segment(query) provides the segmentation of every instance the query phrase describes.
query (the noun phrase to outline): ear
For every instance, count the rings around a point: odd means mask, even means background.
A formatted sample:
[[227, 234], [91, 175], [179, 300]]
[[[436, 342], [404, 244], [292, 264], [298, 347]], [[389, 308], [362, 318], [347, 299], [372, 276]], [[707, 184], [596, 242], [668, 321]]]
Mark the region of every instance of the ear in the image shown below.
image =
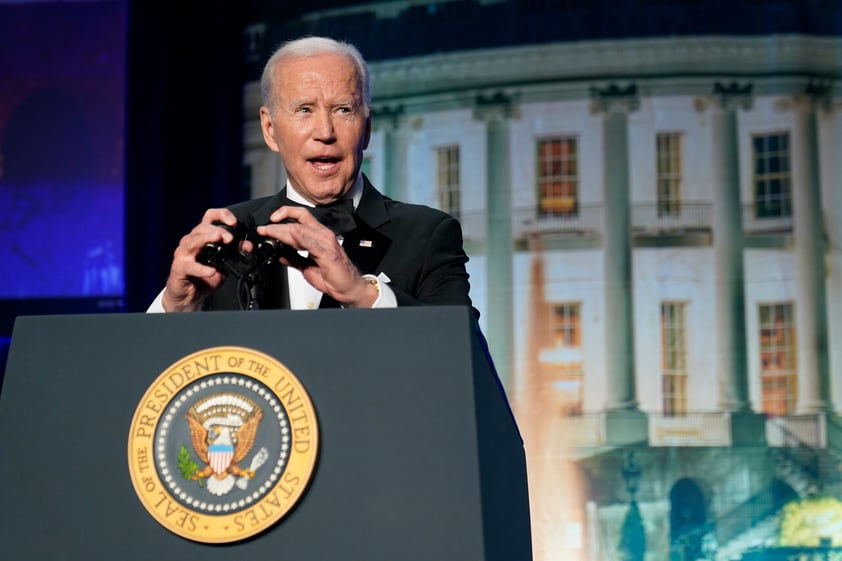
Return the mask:
[[372, 117], [370, 113], [366, 120], [364, 137], [364, 141], [363, 150], [367, 149], [370, 141], [372, 129]]
[[264, 106], [260, 106], [260, 117], [261, 127], [265, 143], [272, 151], [279, 152], [279, 148], [274, 136], [274, 126], [271, 114], [268, 108]]

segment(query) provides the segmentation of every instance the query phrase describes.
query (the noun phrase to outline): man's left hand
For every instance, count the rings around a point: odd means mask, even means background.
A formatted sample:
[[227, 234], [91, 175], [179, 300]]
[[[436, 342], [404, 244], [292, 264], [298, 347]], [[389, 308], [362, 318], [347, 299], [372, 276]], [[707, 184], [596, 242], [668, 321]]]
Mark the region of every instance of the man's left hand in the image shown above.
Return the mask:
[[[368, 308], [373, 305], [378, 295], [376, 287], [362, 276], [348, 257], [334, 233], [322, 224], [304, 207], [282, 206], [271, 215], [270, 220], [272, 224], [257, 227], [257, 231], [260, 235], [276, 239], [299, 253], [289, 256], [283, 256], [279, 259], [282, 264], [299, 269], [307, 282], [320, 291], [332, 297], [345, 308]], [[292, 218], [291, 222], [280, 222]]]

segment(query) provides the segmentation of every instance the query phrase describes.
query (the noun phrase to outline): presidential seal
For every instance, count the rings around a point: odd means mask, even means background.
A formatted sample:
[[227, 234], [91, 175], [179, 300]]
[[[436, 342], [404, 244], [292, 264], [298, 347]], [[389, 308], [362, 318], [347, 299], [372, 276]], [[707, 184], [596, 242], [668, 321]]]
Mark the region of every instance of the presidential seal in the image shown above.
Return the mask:
[[132, 484], [143, 506], [165, 528], [185, 538], [206, 543], [228, 543], [251, 537], [274, 525], [294, 507], [304, 494], [315, 469], [318, 447], [318, 426], [314, 407], [303, 385], [284, 365], [266, 354], [243, 347], [214, 347], [183, 357], [162, 373], [148, 389], [138, 405], [132, 420], [128, 441], [128, 460]]

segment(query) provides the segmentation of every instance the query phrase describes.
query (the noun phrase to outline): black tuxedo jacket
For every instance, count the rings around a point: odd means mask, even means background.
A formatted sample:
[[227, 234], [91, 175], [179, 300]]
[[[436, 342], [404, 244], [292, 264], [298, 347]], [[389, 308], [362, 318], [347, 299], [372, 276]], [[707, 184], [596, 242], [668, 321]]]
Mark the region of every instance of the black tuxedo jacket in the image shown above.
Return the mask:
[[[416, 305], [471, 305], [468, 276], [465, 266], [468, 258], [464, 251], [461, 226], [457, 220], [445, 213], [429, 207], [395, 201], [380, 194], [364, 176], [364, 186], [361, 200], [354, 214], [356, 229], [344, 235], [343, 248], [361, 273], [377, 275], [382, 272], [388, 276], [399, 306]], [[269, 216], [286, 201], [286, 188], [275, 195], [247, 201], [228, 207], [247, 228], [252, 240], [257, 226], [269, 223]], [[265, 267], [258, 305], [263, 309], [289, 309], [289, 300], [286, 267], [276, 263]], [[205, 310], [241, 309], [236, 279], [229, 277], [205, 302]], [[335, 301], [325, 294], [320, 307], [336, 306]]]

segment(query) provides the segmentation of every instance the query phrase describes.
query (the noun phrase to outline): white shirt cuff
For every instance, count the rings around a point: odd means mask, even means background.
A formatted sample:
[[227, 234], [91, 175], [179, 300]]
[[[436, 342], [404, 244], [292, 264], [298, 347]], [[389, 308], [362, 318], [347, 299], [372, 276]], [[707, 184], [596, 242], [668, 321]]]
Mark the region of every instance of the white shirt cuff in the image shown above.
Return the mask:
[[397, 302], [395, 294], [388, 284], [390, 280], [388, 276], [381, 272], [380, 274], [376, 276], [368, 274], [361, 276], [365, 279], [375, 281], [378, 292], [378, 297], [372, 305], [371, 308], [397, 308]]
[[166, 313], [162, 303], [162, 299], [164, 291], [163, 289], [149, 306], [146, 313]]

